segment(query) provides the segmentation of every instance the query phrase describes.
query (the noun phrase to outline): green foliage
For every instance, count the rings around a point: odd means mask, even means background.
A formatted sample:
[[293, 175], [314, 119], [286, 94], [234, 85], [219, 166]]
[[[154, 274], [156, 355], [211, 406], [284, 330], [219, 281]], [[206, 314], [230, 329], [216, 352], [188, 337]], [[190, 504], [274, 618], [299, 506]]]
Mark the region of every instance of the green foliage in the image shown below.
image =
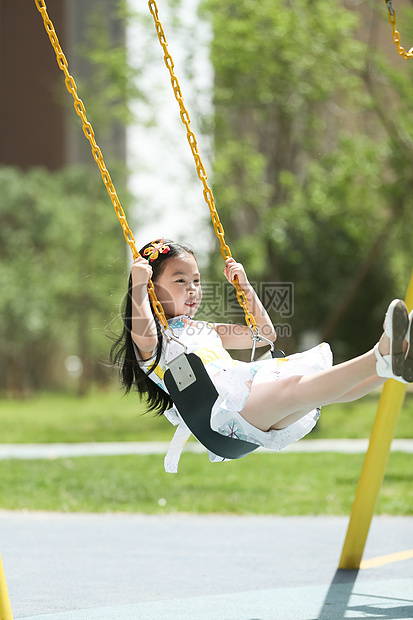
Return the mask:
[[103, 11], [101, 5], [86, 16], [85, 42], [80, 46], [79, 53], [83, 60], [81, 75], [88, 74], [79, 78], [79, 90], [87, 103], [87, 112], [92, 122], [99, 129], [99, 134], [107, 132], [113, 122], [128, 126], [134, 119], [130, 104], [138, 98], [142, 100], [146, 98], [145, 94], [138, 88], [138, 78], [142, 68], [129, 63], [127, 46], [125, 44], [125, 27], [131, 19], [138, 19], [138, 14], [132, 12], [125, 0], [121, 0], [114, 3], [110, 2]]
[[50, 216], [52, 205], [52, 196], [57, 196], [53, 177], [42, 171], [37, 171], [24, 182], [21, 174], [15, 169], [1, 168], [0, 189], [3, 199], [1, 203], [0, 249], [2, 264], [0, 275], [1, 298], [0, 317], [1, 350], [5, 353], [12, 353], [16, 347], [22, 347], [27, 340], [40, 338], [48, 334], [51, 310], [50, 298], [51, 280], [46, 277], [49, 260], [49, 242], [55, 232], [50, 225]]
[[[291, 352], [298, 344], [299, 334], [308, 329], [319, 329], [324, 337], [332, 339], [339, 358], [354, 355], [371, 346], [378, 337], [385, 307], [392, 297], [404, 296], [411, 273], [411, 245], [408, 232], [413, 224], [412, 162], [413, 158], [412, 65], [400, 72], [355, 37], [359, 25], [358, 14], [328, 0], [297, 0], [289, 6], [279, 0], [256, 3], [249, 0], [203, 0], [202, 13], [212, 22], [214, 34], [211, 56], [215, 72], [215, 135], [214, 192], [222, 222], [235, 257], [246, 265], [251, 281], [294, 282], [295, 313], [290, 322], [294, 337], [281, 345]], [[272, 317], [276, 324], [280, 318], [275, 312]]]
[[24, 173], [13, 168], [0, 168], [0, 189], [2, 196], [0, 207], [0, 252], [2, 263], [0, 274], [0, 340], [4, 372], [1, 384], [13, 392], [32, 387], [48, 379], [40, 374], [48, 369], [48, 357], [61, 348], [62, 352], [79, 355], [83, 360], [86, 369], [108, 344], [102, 345], [104, 329], [121, 298], [119, 272], [124, 272], [126, 256], [122, 233], [99, 175], [86, 168], [70, 168], [54, 174], [40, 168]]
[[354, 14], [344, 10], [340, 4], [322, 0], [311, 2], [307, 0], [297, 0], [292, 7], [280, 1], [267, 0], [257, 3], [250, 0], [235, 1], [205, 0], [203, 7], [212, 20], [215, 35], [211, 56], [217, 75], [216, 102], [242, 107], [256, 104], [266, 106], [276, 102], [284, 113], [295, 115], [307, 107], [308, 101], [327, 100], [340, 80], [339, 88], [345, 91], [357, 83], [356, 77], [348, 71], [360, 67], [360, 45], [351, 37], [357, 22]]

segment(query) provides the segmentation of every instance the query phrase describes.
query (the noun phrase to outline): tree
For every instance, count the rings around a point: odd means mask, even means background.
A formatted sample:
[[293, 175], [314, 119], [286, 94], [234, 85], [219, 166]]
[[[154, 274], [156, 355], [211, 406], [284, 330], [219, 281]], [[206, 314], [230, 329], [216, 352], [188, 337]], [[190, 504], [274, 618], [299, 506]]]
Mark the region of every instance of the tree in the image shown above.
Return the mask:
[[[100, 367], [97, 362], [108, 349], [105, 327], [120, 301], [126, 263], [126, 252], [122, 232], [80, 126], [62, 78], [62, 103], [68, 107], [69, 118], [75, 119], [72, 138], [79, 137], [78, 162], [86, 160], [90, 165], [65, 169], [53, 174], [43, 170], [30, 170], [25, 174], [13, 168], [0, 168], [0, 188], [3, 194], [0, 209], [0, 253], [3, 265], [0, 277], [2, 292], [0, 299], [0, 371], [0, 386], [12, 393], [26, 393], [35, 388], [53, 386], [56, 378], [50, 376], [49, 371], [56, 366], [55, 356], [62, 367], [62, 356], [70, 353], [81, 357], [84, 369], [79, 382], [79, 394], [85, 394]], [[135, 85], [136, 71], [129, 66], [125, 44], [125, 23], [129, 17], [125, 0], [104, 3], [108, 10], [102, 12], [101, 3], [83, 20], [89, 25], [76, 34], [88, 42], [78, 47], [88, 61], [80, 61], [76, 53], [71, 59], [80, 95], [84, 101], [99, 144], [102, 148], [124, 206], [126, 173], [124, 163], [124, 126], [131, 121], [130, 105], [133, 97], [143, 97]]]
[[90, 383], [93, 368], [108, 346], [105, 328], [121, 297], [119, 272], [124, 272], [124, 250], [123, 237], [98, 173], [92, 174], [86, 169], [72, 168], [54, 174], [37, 168], [25, 173], [13, 168], [0, 168], [0, 189], [2, 196], [0, 207], [0, 252], [2, 267], [0, 274], [0, 346], [4, 378], [1, 382], [8, 393], [26, 394], [35, 388], [51, 386], [56, 377], [48, 380], [48, 373], [54, 366], [57, 354], [59, 360], [67, 354], [76, 354], [83, 360], [84, 372], [79, 389], [83, 394]]
[[[370, 345], [377, 336], [377, 325], [387, 299], [405, 292], [399, 288], [402, 277], [407, 279], [405, 258], [409, 251], [400, 217], [410, 217], [410, 158], [403, 149], [404, 165], [400, 161], [400, 150], [380, 119], [379, 109], [388, 118], [376, 95], [367, 86], [372, 67], [366, 67], [367, 49], [356, 37], [357, 16], [339, 4], [324, 0], [296, 0], [288, 5], [276, 0], [253, 3], [248, 0], [204, 0], [203, 11], [213, 24], [214, 36], [211, 53], [215, 74], [215, 141], [214, 192], [225, 229], [236, 257], [247, 265], [252, 280], [294, 283], [296, 313], [291, 319], [294, 338], [286, 346], [290, 350], [297, 346], [298, 335], [305, 330], [319, 328], [334, 341], [340, 357], [356, 354]], [[386, 79], [398, 81], [399, 89], [411, 89], [408, 76], [393, 71]], [[398, 127], [411, 136], [413, 127], [410, 110]], [[384, 61], [374, 69], [384, 78]], [[338, 316], [335, 308], [344, 310]]]

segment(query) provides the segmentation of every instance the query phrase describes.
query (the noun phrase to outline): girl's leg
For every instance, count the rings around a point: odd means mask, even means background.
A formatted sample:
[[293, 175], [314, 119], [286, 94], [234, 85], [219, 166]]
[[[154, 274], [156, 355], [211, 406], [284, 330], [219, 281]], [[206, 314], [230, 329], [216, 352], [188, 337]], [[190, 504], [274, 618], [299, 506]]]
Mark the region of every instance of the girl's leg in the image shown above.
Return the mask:
[[356, 387], [351, 390], [335, 401], [337, 403], [345, 403], [354, 401], [359, 399], [373, 391], [375, 388], [379, 387], [384, 384], [387, 379], [375, 376], [374, 376], [362, 382]]
[[[381, 386], [386, 380], [386, 379], [375, 376], [376, 377], [371, 377], [360, 384], [336, 400], [335, 403], [345, 403], [357, 400], [368, 394], [376, 388]], [[280, 420], [269, 429], [279, 430], [284, 428], [303, 417], [308, 413], [309, 409], [303, 409], [302, 411], [298, 411], [291, 414]]]
[[[335, 403], [358, 388], [362, 384], [376, 375], [376, 358], [373, 350], [363, 355], [323, 371], [311, 375], [290, 377], [271, 383], [260, 384], [252, 387], [250, 395], [243, 409], [240, 413], [251, 424], [264, 431], [278, 427], [281, 422], [283, 427], [298, 420], [309, 411], [319, 406]], [[380, 342], [380, 351], [384, 356], [389, 352], [390, 346], [388, 337], [384, 333]]]

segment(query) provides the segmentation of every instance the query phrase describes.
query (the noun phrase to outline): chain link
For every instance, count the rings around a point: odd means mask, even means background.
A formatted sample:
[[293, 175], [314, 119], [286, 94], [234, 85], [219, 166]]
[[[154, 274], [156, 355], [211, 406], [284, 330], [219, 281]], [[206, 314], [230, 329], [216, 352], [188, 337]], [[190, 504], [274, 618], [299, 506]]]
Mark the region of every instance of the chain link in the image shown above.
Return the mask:
[[[78, 96], [76, 82], [69, 72], [68, 63], [61, 47], [53, 25], [48, 15], [45, 0], [35, 0], [37, 8], [42, 16], [45, 28], [55, 52], [58, 65], [65, 75], [65, 84], [67, 89], [73, 96], [75, 111], [82, 121], [84, 135], [90, 144], [93, 156], [100, 170], [101, 176], [109, 195], [116, 214], [122, 227], [125, 238], [131, 250], [134, 260], [141, 255], [137, 251], [133, 233], [129, 227], [110, 175], [106, 168], [102, 153], [95, 140], [93, 128], [87, 120], [85, 106]], [[185, 106], [179, 82], [174, 72], [174, 62], [168, 50], [168, 45], [158, 13], [158, 8], [155, 0], [149, 0], [148, 5], [154, 20], [158, 38], [164, 52], [164, 62], [170, 74], [174, 95], [179, 105], [181, 119], [187, 130], [187, 138], [194, 160], [198, 176], [203, 185], [203, 196], [209, 208], [212, 222], [216, 235], [220, 243], [221, 254], [225, 260], [232, 256], [229, 246], [225, 243], [224, 230], [217, 212], [212, 191], [207, 182], [207, 175], [199, 153], [196, 138], [190, 127], [190, 118]], [[392, 0], [384, 0], [388, 10], [388, 18], [392, 28], [392, 37], [398, 52], [405, 59], [413, 57], [413, 47], [407, 52], [401, 45], [400, 34], [396, 28], [396, 13], [392, 6]], [[237, 299], [244, 312], [247, 325], [253, 330], [257, 329], [254, 317], [249, 311], [245, 294], [236, 279], [235, 284]], [[168, 324], [162, 307], [156, 296], [153, 284], [151, 279], [148, 284], [148, 292], [155, 312], [163, 328], [168, 330]]]
[[[175, 98], [179, 106], [181, 119], [187, 130], [187, 138], [194, 160], [198, 176], [203, 185], [203, 195], [209, 209], [213, 226], [217, 237], [220, 243], [221, 253], [224, 259], [231, 258], [231, 252], [229, 246], [225, 243], [224, 230], [219, 218], [216, 208], [212, 191], [207, 182], [207, 175], [200, 156], [195, 136], [190, 127], [190, 118], [187, 110], [184, 104], [183, 98], [179, 82], [174, 72], [174, 62], [168, 50], [168, 46], [162, 25], [159, 19], [158, 8], [155, 0], [149, 0], [148, 5], [154, 20], [155, 26], [159, 41], [163, 49], [164, 55], [164, 62], [170, 74], [171, 82]], [[246, 297], [239, 284], [238, 278], [234, 282], [238, 301], [244, 312], [247, 325], [253, 330], [257, 329], [256, 322], [254, 316], [249, 312]]]
[[392, 4], [392, 0], [383, 0], [387, 6], [388, 10], [388, 17], [389, 21], [392, 26], [392, 37], [393, 41], [397, 47], [397, 50], [400, 56], [402, 56], [404, 59], [413, 58], [413, 46], [408, 52], [403, 48], [401, 44], [401, 39], [399, 31], [396, 28], [396, 13], [393, 8]]
[[[135, 240], [132, 232], [128, 225], [125, 214], [121, 205], [111, 178], [104, 161], [102, 153], [95, 140], [93, 128], [87, 120], [85, 106], [78, 96], [76, 82], [69, 72], [68, 63], [60, 45], [53, 24], [48, 16], [46, 4], [44, 0], [35, 0], [36, 6], [42, 16], [45, 28], [55, 52], [58, 65], [65, 75], [65, 84], [68, 91], [73, 95], [74, 105], [77, 114], [82, 120], [83, 131], [90, 144], [93, 157], [99, 167], [102, 179], [109, 195], [117, 216], [122, 227], [125, 238], [131, 250], [134, 259], [138, 258], [140, 255], [136, 247]], [[148, 284], [148, 293], [152, 303], [153, 308], [161, 324], [166, 331], [169, 327], [162, 307], [156, 296], [154, 286], [151, 279]]]
[[[45, 28], [55, 52], [58, 65], [65, 75], [65, 84], [67, 89], [73, 97], [76, 114], [82, 119], [83, 132], [91, 147], [93, 157], [99, 167], [102, 179], [110, 197], [117, 216], [122, 227], [125, 238], [131, 250], [134, 259], [140, 256], [136, 248], [134, 236], [127, 223], [126, 217], [118, 197], [109, 173], [106, 168], [102, 153], [95, 140], [93, 128], [87, 120], [85, 106], [78, 96], [76, 82], [69, 72], [68, 63], [61, 47], [53, 25], [48, 15], [45, 0], [35, 0], [36, 5], [43, 18]], [[166, 38], [158, 14], [158, 10], [155, 0], [150, 0], [148, 4], [155, 23], [158, 38], [164, 52], [164, 60], [171, 77], [171, 82], [175, 97], [179, 105], [181, 119], [187, 130], [187, 139], [193, 155], [198, 176], [203, 185], [203, 196], [209, 208], [214, 229], [221, 246], [221, 253], [225, 261], [232, 256], [229, 246], [225, 243], [224, 230], [215, 207], [213, 193], [207, 182], [207, 175], [199, 153], [196, 138], [190, 127], [190, 118], [184, 104], [182, 94], [178, 80], [174, 73], [174, 62], [168, 51]], [[238, 302], [243, 309], [247, 325], [253, 330], [257, 329], [254, 317], [249, 311], [245, 294], [236, 279], [235, 285]], [[153, 284], [151, 279], [148, 284], [148, 291], [154, 310], [164, 329], [168, 329], [167, 321], [162, 307], [156, 296]]]

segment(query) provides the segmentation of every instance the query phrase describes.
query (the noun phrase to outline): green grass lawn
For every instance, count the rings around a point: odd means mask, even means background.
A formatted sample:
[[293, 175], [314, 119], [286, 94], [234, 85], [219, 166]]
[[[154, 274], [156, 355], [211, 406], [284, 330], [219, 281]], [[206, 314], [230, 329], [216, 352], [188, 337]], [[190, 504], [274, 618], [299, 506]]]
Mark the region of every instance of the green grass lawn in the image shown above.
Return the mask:
[[[170, 440], [174, 429], [164, 417], [156, 417], [152, 414], [144, 415], [145, 407], [134, 393], [125, 397], [117, 389], [104, 392], [98, 392], [81, 399], [71, 394], [41, 394], [30, 400], [10, 400], [0, 399], [0, 443], [44, 443], [62, 442]], [[315, 429], [308, 438], [367, 438], [370, 434], [378, 403], [379, 395], [373, 394], [353, 403], [323, 407], [321, 420]], [[397, 428], [396, 438], [413, 438], [413, 394], [409, 393], [406, 398]]]
[[[253, 454], [241, 460], [211, 465], [206, 454], [199, 455], [183, 453], [178, 475], [166, 474], [163, 470], [163, 459], [159, 455], [147, 456], [123, 456], [27, 461], [0, 461], [0, 506], [4, 509], [55, 510], [61, 511], [171, 513], [175, 512], [298, 515], [349, 515], [364, 456], [327, 453], [309, 454], [278, 453], [273, 455]], [[380, 514], [413, 515], [413, 489], [412, 485], [413, 455], [392, 452], [376, 511]]]
[[124, 441], [168, 440], [173, 432], [173, 428], [164, 416], [156, 417], [152, 414], [143, 415], [146, 409], [137, 395], [124, 396], [120, 390], [114, 389], [106, 392], [97, 392], [83, 398], [78, 398], [74, 394], [50, 393], [40, 394], [29, 400], [0, 400], [0, 412], [1, 426], [0, 443], [38, 443]]
[[[363, 455], [348, 455], [328, 453], [308, 454], [277, 453], [273, 454], [253, 454], [244, 459], [222, 464], [210, 464], [206, 454], [199, 455], [183, 453], [178, 475], [164, 474], [162, 456], [116, 456], [24, 461], [14, 460], [0, 461], [0, 507], [4, 509], [87, 511], [177, 512], [299, 515], [304, 514], [349, 514], [363, 462]], [[26, 401], [0, 400], [1, 443], [170, 440], [174, 430], [166, 419], [143, 414], [144, 408], [135, 394], [124, 398], [119, 390], [91, 394], [81, 400], [70, 394], [43, 394]], [[315, 438], [358, 438], [369, 437], [378, 402], [378, 395], [371, 395], [354, 403], [323, 408], [320, 423], [305, 441]], [[376, 509], [377, 513], [413, 515], [413, 455], [392, 452]], [[396, 436], [402, 438], [413, 437], [413, 394], [408, 394], [399, 421]]]

